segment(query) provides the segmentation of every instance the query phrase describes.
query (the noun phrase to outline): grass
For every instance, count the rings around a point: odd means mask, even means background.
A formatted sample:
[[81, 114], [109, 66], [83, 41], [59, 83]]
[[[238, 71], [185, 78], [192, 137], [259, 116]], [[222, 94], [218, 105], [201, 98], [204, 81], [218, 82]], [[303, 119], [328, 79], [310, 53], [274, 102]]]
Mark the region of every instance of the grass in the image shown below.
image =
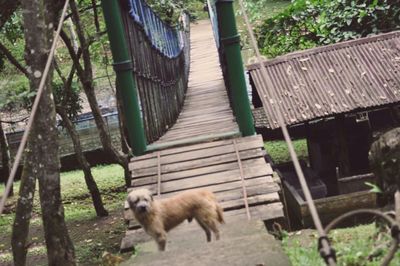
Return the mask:
[[[73, 171], [61, 173], [61, 181], [62, 197], [64, 205], [65, 217], [71, 238], [74, 244], [77, 260], [80, 265], [100, 265], [103, 252], [117, 253], [126, 227], [123, 218], [123, 201], [126, 196], [124, 187], [123, 170], [119, 165], [95, 166], [92, 171], [102, 195], [103, 200], [105, 207], [110, 213], [109, 217], [98, 218], [95, 213], [90, 196], [86, 188], [82, 171]], [[46, 265], [46, 252], [42, 226], [38, 196], [37, 190], [34, 198], [35, 205], [31, 222], [29, 240], [28, 240], [31, 245], [28, 252], [28, 265]], [[14, 217], [13, 213], [0, 215], [0, 265], [9, 264], [12, 260], [10, 244], [11, 227]], [[14, 211], [17, 197], [16, 195], [8, 200], [7, 205]], [[15, 191], [18, 191], [19, 181], [15, 183]], [[2, 194], [5, 186], [1, 185], [0, 190], [0, 195]]]
[[[285, 141], [267, 141], [263, 144], [267, 152], [272, 158], [275, 164], [279, 164], [292, 161], [291, 160], [290, 155]], [[298, 140], [294, 140], [293, 143], [295, 150], [297, 155], [300, 160], [308, 160], [308, 158], [307, 143], [305, 139], [302, 139]]]
[[[390, 242], [390, 233], [388, 232], [385, 234], [379, 233], [374, 224], [368, 224], [355, 227], [333, 230], [329, 235], [337, 255], [338, 265], [349, 265], [354, 266], [358, 265], [373, 266], [380, 265], [381, 261], [386, 254], [387, 248], [385, 244]], [[317, 233], [313, 230], [305, 230], [307, 231], [294, 233], [285, 236], [283, 240], [283, 247], [290, 259], [293, 266], [307, 266], [305, 265], [321, 266], [326, 265], [320, 257], [317, 251]], [[400, 265], [400, 254], [398, 251], [391, 265]], [[367, 259], [373, 253], [378, 254], [375, 258]]]

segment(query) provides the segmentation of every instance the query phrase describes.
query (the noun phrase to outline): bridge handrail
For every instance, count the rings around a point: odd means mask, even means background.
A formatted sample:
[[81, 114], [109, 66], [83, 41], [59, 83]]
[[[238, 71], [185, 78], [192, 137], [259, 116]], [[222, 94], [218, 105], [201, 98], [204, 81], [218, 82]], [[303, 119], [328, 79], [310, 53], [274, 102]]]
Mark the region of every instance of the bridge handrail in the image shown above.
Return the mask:
[[130, 57], [133, 64], [133, 73], [139, 98], [139, 107], [146, 137], [148, 145], [161, 137], [175, 122], [183, 105], [188, 82], [190, 49], [189, 30], [190, 24], [188, 15], [184, 13], [181, 16], [177, 26], [173, 26], [169, 25], [162, 21], [152, 9], [148, 6], [144, 0], [126, 0], [121, 2], [121, 15]]
[[[151, 8], [145, 1], [141, 0], [129, 0], [128, 4], [130, 8], [129, 13], [132, 19], [141, 26], [154, 47], [166, 56], [170, 58], [177, 57], [183, 51], [185, 43], [182, 37], [181, 31], [185, 30], [184, 25], [179, 24], [175, 26], [169, 25], [162, 20]], [[180, 23], [184, 23], [181, 19]]]
[[207, 3], [209, 15], [213, 31], [215, 41], [218, 49], [220, 48], [220, 44], [219, 39], [220, 41], [219, 34], [218, 25], [218, 21], [216, 7], [216, 0], [208, 0]]

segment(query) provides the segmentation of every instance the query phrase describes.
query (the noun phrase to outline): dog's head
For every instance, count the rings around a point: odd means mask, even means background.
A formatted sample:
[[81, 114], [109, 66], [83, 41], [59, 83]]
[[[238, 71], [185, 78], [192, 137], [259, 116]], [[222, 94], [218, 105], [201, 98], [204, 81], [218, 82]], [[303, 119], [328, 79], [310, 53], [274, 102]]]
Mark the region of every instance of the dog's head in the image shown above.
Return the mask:
[[145, 214], [151, 211], [152, 204], [153, 200], [152, 193], [147, 189], [139, 189], [131, 191], [128, 195], [127, 200], [129, 204], [131, 210], [136, 214]]

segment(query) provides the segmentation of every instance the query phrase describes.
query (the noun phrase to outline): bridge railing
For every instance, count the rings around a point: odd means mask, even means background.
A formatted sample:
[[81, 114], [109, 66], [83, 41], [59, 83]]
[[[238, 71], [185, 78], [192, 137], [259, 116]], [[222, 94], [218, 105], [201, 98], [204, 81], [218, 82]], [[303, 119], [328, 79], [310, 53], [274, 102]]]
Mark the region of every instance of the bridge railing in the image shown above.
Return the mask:
[[127, 0], [121, 2], [121, 13], [129, 52], [133, 65], [133, 73], [139, 96], [140, 107], [147, 141], [147, 143], [152, 143], [163, 135], [175, 122], [183, 105], [184, 98], [187, 87], [189, 68], [189, 17], [183, 13], [180, 19], [178, 25], [174, 26], [169, 25], [163, 22], [143, 0]]

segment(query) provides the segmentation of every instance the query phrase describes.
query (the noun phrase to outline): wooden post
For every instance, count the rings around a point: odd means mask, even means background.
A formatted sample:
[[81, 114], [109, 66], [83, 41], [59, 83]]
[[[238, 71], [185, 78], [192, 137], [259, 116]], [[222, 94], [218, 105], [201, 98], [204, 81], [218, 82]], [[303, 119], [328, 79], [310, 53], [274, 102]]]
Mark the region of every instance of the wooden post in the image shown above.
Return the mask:
[[336, 132], [337, 132], [338, 147], [339, 175], [342, 176], [348, 176], [350, 173], [350, 164], [348, 147], [346, 135], [345, 119], [345, 115], [339, 115], [335, 117]]

